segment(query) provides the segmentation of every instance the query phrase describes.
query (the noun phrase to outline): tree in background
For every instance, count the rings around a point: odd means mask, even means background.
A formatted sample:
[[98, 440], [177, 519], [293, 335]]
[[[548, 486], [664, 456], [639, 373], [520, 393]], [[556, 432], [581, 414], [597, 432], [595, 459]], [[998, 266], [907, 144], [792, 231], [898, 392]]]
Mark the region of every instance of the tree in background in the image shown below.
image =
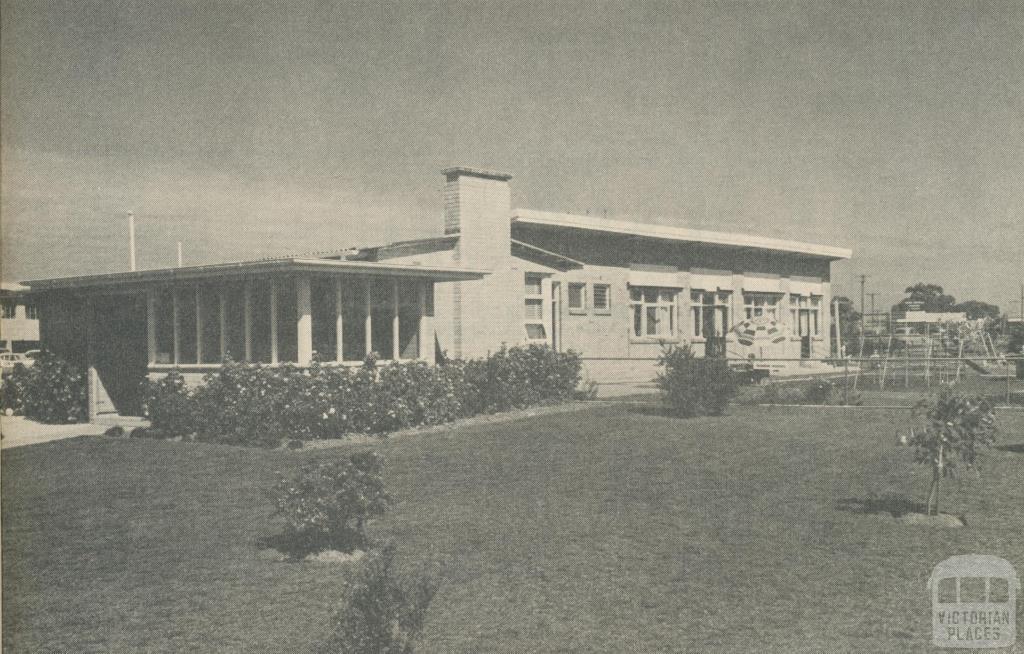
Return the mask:
[[980, 301], [972, 300], [968, 300], [956, 304], [952, 306], [951, 310], [955, 312], [964, 312], [969, 320], [988, 319], [997, 320], [1000, 315], [1000, 308], [995, 305]]
[[923, 311], [930, 312], [951, 312], [957, 300], [952, 296], [945, 294], [942, 286], [934, 284], [918, 283], [905, 289], [905, 291], [909, 296], [893, 307], [896, 312], [905, 312], [908, 303], [920, 303]]

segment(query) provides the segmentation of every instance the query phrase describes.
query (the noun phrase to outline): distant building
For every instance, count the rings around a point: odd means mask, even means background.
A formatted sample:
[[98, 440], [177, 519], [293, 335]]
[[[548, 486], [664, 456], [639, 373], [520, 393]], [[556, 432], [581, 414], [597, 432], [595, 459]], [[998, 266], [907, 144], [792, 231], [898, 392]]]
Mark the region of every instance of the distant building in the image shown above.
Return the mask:
[[176, 369], [195, 380], [228, 357], [238, 361], [308, 365], [314, 357], [339, 365], [356, 365], [372, 352], [382, 361], [423, 360], [432, 364], [438, 354], [461, 358], [481, 357], [506, 345], [533, 343], [582, 353], [587, 375], [597, 381], [648, 381], [654, 376], [656, 360], [665, 345], [689, 343], [699, 356], [821, 358], [830, 356], [831, 262], [852, 256], [848, 249], [769, 237], [636, 223], [586, 216], [512, 208], [509, 174], [459, 167], [445, 170], [444, 220], [439, 236], [372, 247], [236, 263], [118, 273], [26, 282], [41, 296], [43, 345], [89, 365], [92, 412], [138, 407], [138, 381]]
[[39, 323], [37, 306], [28, 296], [29, 288], [18, 284], [3, 282], [0, 288], [0, 349], [11, 352], [25, 352], [39, 347]]

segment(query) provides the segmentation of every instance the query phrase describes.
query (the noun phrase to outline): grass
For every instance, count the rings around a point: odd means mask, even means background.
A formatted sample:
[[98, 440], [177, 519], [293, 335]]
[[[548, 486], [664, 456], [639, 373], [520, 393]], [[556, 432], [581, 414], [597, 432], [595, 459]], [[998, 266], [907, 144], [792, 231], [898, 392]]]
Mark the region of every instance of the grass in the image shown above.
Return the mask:
[[[943, 511], [967, 514], [969, 527], [958, 530], [903, 525], [869, 508], [922, 500], [929, 471], [912, 463], [911, 451], [893, 446], [895, 428], [906, 431], [907, 411], [732, 407], [728, 416], [684, 421], [665, 417], [648, 407], [621, 404], [385, 441], [375, 447], [387, 457], [389, 486], [401, 502], [372, 528], [375, 537], [396, 539], [403, 567], [436, 570], [444, 582], [430, 609], [422, 651], [607, 652], [636, 651], [926, 651], [930, 639], [927, 581], [932, 566], [950, 555], [975, 552], [999, 555], [1022, 567], [1024, 412], [1000, 414], [1001, 448], [987, 454], [983, 476], [943, 486]], [[88, 438], [5, 451], [3, 478], [3, 642], [5, 651], [307, 651], [325, 638], [346, 566], [279, 562], [254, 545], [277, 530], [262, 490], [273, 484], [275, 470], [290, 470], [311, 457], [343, 456], [359, 445], [316, 451], [270, 452], [210, 445]]]

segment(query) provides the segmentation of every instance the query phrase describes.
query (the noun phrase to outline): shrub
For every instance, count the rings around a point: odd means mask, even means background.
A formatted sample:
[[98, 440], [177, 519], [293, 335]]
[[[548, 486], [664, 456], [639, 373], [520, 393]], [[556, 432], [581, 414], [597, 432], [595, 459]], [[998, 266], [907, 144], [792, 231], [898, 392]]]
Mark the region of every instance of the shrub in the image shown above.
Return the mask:
[[88, 414], [86, 376], [84, 371], [52, 353], [44, 351], [37, 356], [31, 366], [17, 364], [4, 383], [4, 408], [10, 408], [30, 419], [45, 423], [74, 423], [84, 421]]
[[662, 352], [657, 364], [665, 370], [658, 374], [657, 381], [664, 401], [671, 414], [681, 417], [691, 417], [709, 415], [721, 415], [729, 401], [738, 391], [737, 373], [730, 369], [728, 362], [724, 359], [695, 357], [687, 344], [681, 347], [671, 347]]
[[383, 434], [411, 427], [447, 423], [462, 417], [572, 399], [580, 379], [581, 363], [576, 353], [556, 353], [548, 347], [535, 346], [504, 348], [487, 359], [448, 362], [434, 367], [422, 362], [401, 362], [380, 366], [370, 357], [362, 367], [324, 366], [315, 361], [307, 370], [293, 366], [269, 367], [228, 362], [204, 377], [203, 383], [190, 393], [178, 372], [148, 386], [147, 409], [152, 425], [174, 436], [194, 433], [199, 440], [231, 444], [275, 446], [283, 441], [336, 438], [352, 433]]
[[172, 371], [163, 378], [155, 382], [148, 382], [145, 393], [145, 414], [149, 419], [153, 430], [161, 432], [168, 437], [185, 436], [194, 432], [197, 422], [201, 420], [197, 414], [197, 406], [181, 374], [176, 371]]
[[338, 653], [411, 654], [422, 632], [429, 606], [437, 590], [437, 583], [425, 576], [404, 578], [394, 569], [394, 547], [386, 546], [368, 557], [346, 584], [340, 609], [333, 619], [333, 633], [320, 649], [323, 654]]
[[334, 461], [315, 461], [302, 466], [297, 477], [289, 478], [282, 476], [272, 490], [277, 514], [285, 519], [287, 526], [285, 539], [289, 555], [298, 556], [326, 549], [350, 551], [366, 544], [365, 526], [366, 520], [383, 515], [393, 501], [384, 488], [382, 472], [383, 460], [376, 452], [362, 452]]
[[980, 448], [991, 446], [995, 441], [995, 409], [988, 400], [980, 396], [968, 397], [955, 394], [950, 387], [944, 387], [928, 411], [926, 425], [921, 431], [912, 433], [908, 443], [915, 447], [915, 462], [932, 466], [932, 476], [927, 503], [927, 510], [930, 515], [938, 515], [939, 485], [942, 478], [955, 475], [958, 457], [968, 469], [975, 466]]

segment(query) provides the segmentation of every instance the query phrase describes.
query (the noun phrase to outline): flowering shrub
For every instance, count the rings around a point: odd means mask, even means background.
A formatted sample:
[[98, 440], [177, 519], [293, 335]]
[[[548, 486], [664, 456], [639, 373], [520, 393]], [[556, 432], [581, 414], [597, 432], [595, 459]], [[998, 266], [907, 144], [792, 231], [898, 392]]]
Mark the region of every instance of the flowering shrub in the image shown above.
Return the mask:
[[437, 583], [423, 575], [404, 580], [394, 568], [394, 549], [389, 545], [370, 555], [346, 584], [341, 607], [333, 619], [335, 630], [319, 650], [323, 654], [366, 652], [393, 654], [411, 654], [424, 626], [427, 610], [437, 590]]
[[190, 392], [177, 372], [150, 386], [147, 400], [148, 414], [154, 428], [174, 436], [195, 433], [197, 439], [221, 443], [275, 446], [283, 440], [331, 439], [354, 433], [382, 434], [417, 426], [444, 424], [462, 417], [572, 399], [581, 375], [581, 362], [575, 353], [560, 353], [537, 345], [504, 349], [487, 359], [449, 362], [435, 367], [422, 362], [407, 362], [378, 366], [371, 358], [362, 367], [326, 366], [314, 362], [307, 370], [292, 366], [269, 367], [228, 362], [207, 376], [198, 388]]
[[721, 415], [729, 401], [738, 392], [738, 374], [731, 369], [725, 359], [695, 357], [688, 346], [668, 348], [663, 352], [657, 364], [665, 370], [658, 373], [657, 382], [668, 410], [678, 417], [692, 417], [710, 415]]
[[181, 374], [176, 371], [172, 371], [159, 381], [147, 383], [145, 394], [145, 413], [151, 423], [153, 430], [165, 437], [188, 436], [194, 432], [197, 419], [196, 403], [186, 387], [185, 381]]
[[383, 459], [375, 452], [361, 452], [336, 461], [317, 461], [303, 465], [297, 477], [289, 478], [282, 476], [272, 490], [277, 512], [287, 522], [287, 541], [290, 554], [301, 555], [326, 549], [349, 551], [366, 544], [365, 524], [368, 519], [383, 515], [392, 500], [385, 490], [382, 477]]
[[86, 372], [53, 354], [45, 351], [37, 355], [32, 366], [17, 364], [3, 383], [3, 409], [10, 408], [30, 419], [45, 423], [76, 423], [86, 419], [88, 413]]
[[924, 430], [913, 432], [907, 443], [915, 448], [915, 462], [932, 466], [932, 477], [927, 503], [928, 515], [937, 515], [939, 511], [939, 485], [942, 478], [954, 475], [958, 457], [969, 470], [976, 465], [979, 448], [991, 446], [995, 441], [995, 411], [991, 403], [983, 397], [968, 397], [957, 395], [948, 387], [944, 387], [928, 411]]

